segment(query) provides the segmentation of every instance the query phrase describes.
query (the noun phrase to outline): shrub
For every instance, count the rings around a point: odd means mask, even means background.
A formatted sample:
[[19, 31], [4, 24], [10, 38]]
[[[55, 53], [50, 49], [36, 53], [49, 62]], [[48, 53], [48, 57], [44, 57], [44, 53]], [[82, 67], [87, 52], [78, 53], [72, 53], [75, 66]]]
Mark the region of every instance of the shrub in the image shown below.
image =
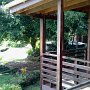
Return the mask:
[[9, 41], [8, 44], [9, 47], [24, 47], [26, 44], [23, 42], [18, 41], [18, 42]]
[[36, 56], [32, 56], [28, 57], [28, 60], [33, 61], [38, 61], [36, 62], [40, 61], [40, 56], [34, 57]]
[[32, 56], [38, 57], [39, 55], [40, 57], [40, 48], [37, 48], [33, 51]]
[[31, 56], [32, 56], [33, 50], [31, 49], [27, 51], [28, 55]]
[[0, 89], [1, 90], [22, 90], [22, 88], [18, 85], [11, 84], [13, 85], [9, 84], [4, 84]]
[[0, 55], [0, 60], [2, 60], [2, 57]]
[[22, 82], [20, 84], [22, 88], [36, 83], [39, 79], [40, 77], [40, 71], [39, 70], [35, 70], [29, 74], [27, 74], [26, 79]]
[[40, 56], [40, 48], [37, 48], [33, 50], [31, 49], [27, 51], [29, 52], [27, 52], [29, 56], [36, 56], [34, 57]]
[[28, 50], [27, 54], [28, 52], [28, 60], [33, 61], [40, 61], [40, 48], [37, 48], [33, 50], [32, 49]]

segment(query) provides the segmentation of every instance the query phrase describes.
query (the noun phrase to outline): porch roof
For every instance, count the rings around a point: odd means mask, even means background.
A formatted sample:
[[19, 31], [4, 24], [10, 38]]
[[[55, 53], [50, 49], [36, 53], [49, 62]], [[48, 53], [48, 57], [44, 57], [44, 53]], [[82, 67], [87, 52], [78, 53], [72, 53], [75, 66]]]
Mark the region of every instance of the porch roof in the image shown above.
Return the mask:
[[[44, 15], [51, 13], [49, 14], [54, 13], [57, 11], [57, 0], [15, 0], [5, 5], [4, 8], [9, 9], [11, 13], [24, 14], [24, 15], [37, 14], [46, 14]], [[89, 12], [90, 4], [90, 0], [64, 0], [64, 10], [77, 10], [85, 12]]]

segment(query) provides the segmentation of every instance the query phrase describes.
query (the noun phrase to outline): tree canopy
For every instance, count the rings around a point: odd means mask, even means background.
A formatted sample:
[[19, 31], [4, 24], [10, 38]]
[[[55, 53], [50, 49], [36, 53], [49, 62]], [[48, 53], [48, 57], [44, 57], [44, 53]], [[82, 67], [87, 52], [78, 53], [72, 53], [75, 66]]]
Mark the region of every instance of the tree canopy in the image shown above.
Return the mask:
[[[0, 37], [1, 35], [0, 40], [0, 42], [4, 40], [4, 39], [7, 40], [11, 40], [16, 42], [19, 41], [26, 43], [31, 43], [31, 46], [32, 44], [33, 48], [35, 48], [36, 42], [40, 37], [39, 23], [39, 19], [31, 17], [31, 16], [14, 15], [11, 15], [8, 11], [4, 11], [0, 9]], [[75, 34], [82, 35], [86, 35], [87, 33], [87, 14], [73, 11], [68, 11], [64, 13], [65, 18], [64, 21], [65, 26], [64, 24], [65, 37], [66, 41], [70, 36], [70, 35]], [[46, 32], [46, 36], [47, 40], [56, 40], [57, 22], [54, 20], [47, 20], [46, 29], [47, 29]], [[7, 3], [13, 0], [0, 0], [0, 4], [5, 3]]]
[[8, 3], [14, 0], [0, 0], [0, 5]]
[[66, 13], [65, 11], [65, 27], [64, 27], [66, 32], [70, 32], [72, 34], [85, 35], [86, 35], [87, 28], [88, 22], [87, 24], [88, 19], [86, 14], [84, 13], [77, 12], [73, 11], [69, 12], [71, 11], [67, 11]]
[[15, 41], [15, 42], [19, 41], [27, 43], [31, 43], [34, 48], [35, 48], [35, 44], [37, 40], [39, 37], [39, 20], [37, 19], [35, 19], [29, 16], [25, 16], [15, 15], [16, 16], [10, 15], [11, 14], [2, 10], [0, 10], [0, 21], [1, 19], [0, 24], [0, 32], [1, 36], [0, 41], [3, 41], [4, 39], [9, 40]]

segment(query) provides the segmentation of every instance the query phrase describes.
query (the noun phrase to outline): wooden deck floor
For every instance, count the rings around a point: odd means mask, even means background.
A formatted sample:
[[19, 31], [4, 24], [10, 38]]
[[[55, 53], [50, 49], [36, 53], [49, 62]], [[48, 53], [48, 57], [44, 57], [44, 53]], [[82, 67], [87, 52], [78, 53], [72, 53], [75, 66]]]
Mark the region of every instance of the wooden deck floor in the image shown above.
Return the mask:
[[43, 85], [42, 88], [42, 90], [57, 90], [49, 87], [49, 86]]
[[[57, 90], [49, 87], [49, 86], [44, 85], [42, 86], [42, 90]], [[85, 87], [83, 89], [77, 88], [76, 89], [72, 89], [72, 90], [90, 90], [90, 85], [86, 87]], [[68, 89], [65, 89], [65, 90], [68, 90]], [[71, 89], [70, 90], [71, 90]]]

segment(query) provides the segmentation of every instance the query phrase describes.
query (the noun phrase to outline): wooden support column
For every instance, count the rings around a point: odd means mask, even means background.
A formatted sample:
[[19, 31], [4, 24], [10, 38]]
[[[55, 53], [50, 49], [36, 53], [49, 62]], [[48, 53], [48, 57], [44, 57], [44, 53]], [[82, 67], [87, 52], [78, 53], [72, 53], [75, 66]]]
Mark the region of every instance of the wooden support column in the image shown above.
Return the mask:
[[88, 16], [89, 16], [88, 21], [88, 42], [87, 55], [87, 60], [89, 60], [90, 62], [90, 10]]
[[57, 0], [57, 90], [62, 90], [62, 59], [63, 61], [62, 57], [63, 53], [62, 54], [63, 46], [64, 32], [64, 18], [63, 5], [63, 0]]
[[[40, 18], [40, 65], [41, 63], [40, 68], [42, 69], [42, 58], [44, 52], [45, 54], [45, 43], [46, 39], [45, 41], [46, 37], [46, 21], [45, 16], [44, 18]], [[43, 84], [42, 80], [42, 76], [41, 73], [42, 75], [42, 70], [41, 70], [40, 74], [41, 72], [40, 77], [40, 90], [42, 90], [42, 84]]]

